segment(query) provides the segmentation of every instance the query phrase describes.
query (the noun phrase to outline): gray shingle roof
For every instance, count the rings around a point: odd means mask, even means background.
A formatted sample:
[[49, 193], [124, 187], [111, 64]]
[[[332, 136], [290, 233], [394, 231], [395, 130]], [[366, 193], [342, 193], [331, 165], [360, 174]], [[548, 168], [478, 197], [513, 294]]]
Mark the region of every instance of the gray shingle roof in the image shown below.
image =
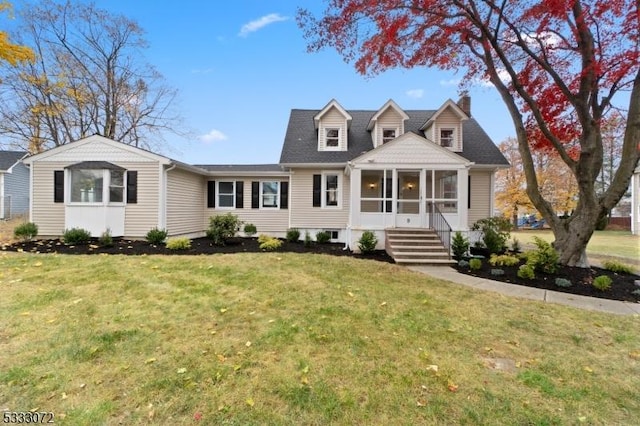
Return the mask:
[[0, 151], [0, 171], [5, 171], [12, 167], [15, 163], [27, 154], [26, 152], [22, 151]]
[[[348, 133], [348, 151], [329, 151], [319, 152], [317, 148], [317, 131], [314, 126], [313, 117], [318, 114], [321, 110], [310, 110], [292, 109], [279, 162], [285, 164], [326, 163], [345, 163], [374, 148], [370, 133], [366, 129], [371, 117], [378, 111], [374, 110], [350, 110], [346, 111], [353, 117]], [[463, 123], [463, 152], [456, 153], [469, 160], [479, 165], [508, 165], [509, 163], [486, 133], [472, 117]], [[424, 135], [419, 129], [437, 110], [406, 110], [410, 118], [405, 123], [405, 132], [413, 132]]]

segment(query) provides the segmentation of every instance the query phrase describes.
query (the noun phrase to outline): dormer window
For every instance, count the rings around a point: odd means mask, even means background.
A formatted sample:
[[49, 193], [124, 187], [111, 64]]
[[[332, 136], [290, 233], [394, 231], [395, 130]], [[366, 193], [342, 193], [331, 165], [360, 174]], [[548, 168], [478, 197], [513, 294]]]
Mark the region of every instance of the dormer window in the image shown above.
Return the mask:
[[339, 145], [339, 128], [327, 128], [326, 131], [326, 135], [325, 146], [328, 147], [338, 147]]
[[385, 128], [382, 133], [383, 135], [382, 141], [383, 143], [384, 144], [396, 138], [396, 129], [393, 129]]
[[454, 129], [441, 129], [440, 132], [440, 145], [443, 147], [453, 147], [454, 137]]

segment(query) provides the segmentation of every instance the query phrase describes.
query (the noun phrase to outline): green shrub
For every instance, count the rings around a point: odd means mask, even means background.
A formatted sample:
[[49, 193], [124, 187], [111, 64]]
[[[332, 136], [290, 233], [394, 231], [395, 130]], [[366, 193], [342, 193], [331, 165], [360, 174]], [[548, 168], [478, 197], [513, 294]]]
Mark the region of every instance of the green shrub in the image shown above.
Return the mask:
[[374, 232], [366, 230], [368, 231], [364, 231], [362, 235], [358, 241], [358, 246], [360, 250], [363, 254], [368, 254], [374, 252], [377, 246], [378, 240]]
[[566, 288], [570, 287], [572, 286], [572, 282], [570, 280], [562, 278], [556, 278], [555, 281], [555, 285], [559, 287]]
[[220, 215], [212, 216], [209, 218], [210, 225], [205, 235], [216, 245], [223, 245], [238, 232], [242, 223], [237, 216], [230, 213]]
[[601, 291], [604, 291], [609, 290], [612, 284], [612, 279], [606, 275], [602, 275], [597, 277], [593, 280], [592, 286]]
[[638, 289], [631, 292], [631, 293], [635, 295], [640, 296], [640, 289]]
[[469, 262], [468, 261], [463, 259], [458, 262], [458, 266], [462, 268], [466, 268], [470, 266]]
[[504, 270], [500, 269], [496, 269], [492, 268], [491, 271], [491, 275], [494, 276], [501, 276], [505, 274]]
[[316, 233], [316, 241], [321, 244], [324, 244], [329, 242], [331, 238], [331, 234], [329, 232], [325, 231], [320, 231]]
[[112, 247], [113, 245], [113, 238], [111, 234], [111, 231], [108, 227], [101, 235], [98, 240], [100, 245], [104, 247]]
[[15, 237], [24, 241], [28, 241], [36, 237], [38, 233], [38, 227], [35, 223], [31, 222], [27, 222], [19, 225], [14, 229], [14, 237]]
[[187, 250], [191, 248], [191, 241], [189, 238], [185, 237], [180, 237], [178, 238], [171, 238], [167, 240], [166, 244], [166, 248], [170, 250]]
[[164, 243], [167, 237], [168, 233], [165, 229], [160, 229], [156, 227], [148, 231], [145, 238], [148, 243], [155, 245], [159, 245]]
[[514, 266], [520, 263], [520, 259], [518, 257], [510, 255], [500, 255], [492, 254], [488, 262], [493, 266]]
[[456, 231], [453, 236], [451, 246], [454, 258], [459, 259], [463, 258], [468, 252], [470, 246], [469, 241], [460, 231]]
[[535, 278], [535, 274], [534, 269], [531, 265], [527, 264], [520, 266], [517, 273], [517, 276], [524, 279], [533, 279]]
[[300, 231], [296, 228], [291, 228], [287, 230], [286, 235], [286, 240], [289, 242], [295, 242], [299, 241], [300, 237]]
[[472, 226], [472, 230], [481, 232], [482, 236], [482, 241], [490, 253], [503, 253], [506, 249], [506, 241], [510, 238], [511, 223], [507, 219], [500, 217], [491, 217], [477, 220]]
[[244, 234], [250, 237], [256, 234], [257, 233], [257, 229], [255, 225], [250, 223], [246, 223], [243, 229]]
[[84, 229], [78, 228], [71, 228], [64, 231], [63, 237], [63, 242], [68, 245], [75, 245], [84, 244], [88, 243], [91, 237], [90, 232]]
[[304, 242], [304, 246], [308, 248], [311, 247], [312, 243], [312, 239], [308, 231], [306, 231], [305, 234]]
[[482, 265], [482, 261], [481, 260], [476, 258], [473, 258], [469, 260], [469, 266], [471, 270], [477, 270], [481, 269]]
[[273, 237], [263, 234], [258, 237], [259, 247], [260, 249], [266, 251], [272, 251], [276, 250], [282, 246], [282, 241], [277, 238]]
[[556, 272], [558, 267], [559, 256], [556, 250], [551, 245], [551, 244], [536, 236], [533, 238], [537, 249], [528, 258], [527, 263], [535, 269], [549, 274]]
[[603, 268], [612, 272], [626, 274], [633, 274], [634, 272], [633, 267], [614, 260], [608, 260], [603, 263]]

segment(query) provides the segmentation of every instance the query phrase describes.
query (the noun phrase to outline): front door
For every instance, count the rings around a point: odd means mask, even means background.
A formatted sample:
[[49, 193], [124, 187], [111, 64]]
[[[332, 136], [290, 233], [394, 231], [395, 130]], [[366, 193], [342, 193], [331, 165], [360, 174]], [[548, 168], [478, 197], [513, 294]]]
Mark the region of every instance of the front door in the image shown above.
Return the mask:
[[420, 228], [426, 226], [423, 222], [423, 207], [421, 201], [421, 170], [409, 170], [407, 171], [397, 171], [397, 199], [396, 222], [396, 227]]

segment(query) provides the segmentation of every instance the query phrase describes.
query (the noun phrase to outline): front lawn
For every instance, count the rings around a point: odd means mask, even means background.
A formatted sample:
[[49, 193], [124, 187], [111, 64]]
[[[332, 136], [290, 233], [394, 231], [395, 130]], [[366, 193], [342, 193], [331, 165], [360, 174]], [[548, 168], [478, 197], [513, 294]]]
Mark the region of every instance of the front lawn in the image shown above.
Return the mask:
[[640, 401], [637, 397], [640, 370], [640, 317], [602, 314], [482, 292], [433, 279], [391, 264], [344, 257], [292, 253], [224, 254], [205, 256], [36, 255], [0, 252], [0, 406], [7, 411], [52, 411], [57, 423], [74, 425], [97, 424], [633, 424], [640, 416]]

